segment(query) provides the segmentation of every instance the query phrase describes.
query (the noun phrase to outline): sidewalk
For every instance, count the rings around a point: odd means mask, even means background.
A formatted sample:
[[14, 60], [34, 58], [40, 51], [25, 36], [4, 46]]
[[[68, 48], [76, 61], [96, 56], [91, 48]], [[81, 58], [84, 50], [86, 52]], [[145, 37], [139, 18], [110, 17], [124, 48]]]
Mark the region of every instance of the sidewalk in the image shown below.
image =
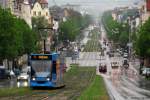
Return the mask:
[[110, 76], [107, 74], [101, 74], [99, 71], [98, 66], [96, 69], [96, 74], [102, 76], [104, 80], [108, 94], [109, 94], [110, 100], [126, 100], [122, 97], [124, 96], [121, 96], [119, 92], [117, 90], [115, 86], [114, 87], [111, 81]]
[[[113, 85], [110, 77], [112, 77], [108, 74], [112, 73], [112, 71], [110, 61], [111, 60], [108, 55], [107, 56], [105, 51], [104, 55], [106, 59], [105, 58], [105, 62], [108, 62], [106, 63], [107, 65], [107, 74], [100, 74], [98, 68], [98, 66], [96, 70], [97, 75], [101, 75], [103, 78], [106, 85], [106, 88], [110, 97], [110, 100], [125, 100], [120, 94], [117, 90], [115, 86]], [[102, 47], [106, 47], [106, 50], [109, 51], [109, 47], [104, 45], [103, 42], [104, 40], [103, 39], [108, 37], [106, 37], [106, 33], [104, 32], [102, 32], [101, 37], [102, 39], [100, 40], [98, 41], [100, 42]]]
[[[101, 74], [97, 71], [99, 70], [95, 71], [98, 73], [96, 74], [102, 76], [106, 85], [106, 88], [110, 97], [110, 100], [125, 100], [118, 92], [115, 86], [113, 86], [109, 76], [107, 75]], [[98, 69], [98, 68], [97, 67], [97, 69]]]

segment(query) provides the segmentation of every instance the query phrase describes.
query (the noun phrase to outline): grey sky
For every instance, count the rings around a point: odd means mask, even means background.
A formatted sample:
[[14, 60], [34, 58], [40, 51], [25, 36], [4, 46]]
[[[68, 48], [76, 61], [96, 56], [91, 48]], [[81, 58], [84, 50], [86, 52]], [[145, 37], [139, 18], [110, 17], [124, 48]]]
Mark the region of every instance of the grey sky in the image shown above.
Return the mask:
[[137, 1], [142, 1], [140, 0], [48, 0], [49, 2], [49, 6], [54, 5], [54, 2], [52, 1], [55, 1], [57, 5], [63, 5], [68, 3], [69, 4], [78, 4], [82, 6], [80, 8], [85, 10], [91, 13], [91, 12], [96, 13], [101, 12], [108, 9], [111, 9], [117, 6], [133, 5], [133, 3]]

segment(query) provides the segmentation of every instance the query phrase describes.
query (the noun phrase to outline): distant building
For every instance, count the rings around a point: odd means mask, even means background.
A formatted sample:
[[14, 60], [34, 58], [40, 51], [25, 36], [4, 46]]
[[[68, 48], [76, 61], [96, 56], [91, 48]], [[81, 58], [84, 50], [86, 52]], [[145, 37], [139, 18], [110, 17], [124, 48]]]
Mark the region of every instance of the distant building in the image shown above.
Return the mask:
[[[49, 11], [48, 4], [47, 0], [39, 0], [35, 2], [32, 7], [31, 12], [31, 16], [34, 17], [42, 16], [46, 18], [48, 20], [51, 20], [50, 17], [51, 19]], [[52, 21], [48, 21], [50, 22]]]
[[138, 6], [140, 10], [141, 16], [141, 22], [144, 23], [147, 19], [148, 21], [148, 19], [150, 16], [150, 0], [146, 0], [142, 2], [141, 2], [139, 6]]
[[7, 2], [7, 0], [0, 0], [0, 5], [2, 8], [6, 8]]
[[24, 19], [29, 26], [32, 27], [31, 21], [32, 17], [43, 16], [47, 19], [50, 24], [52, 24], [51, 17], [49, 13], [48, 4], [47, 0], [3, 0], [6, 1], [10, 1], [6, 3], [9, 4], [8, 7], [9, 8], [11, 9], [12, 14], [16, 15], [16, 16], [21, 18]]
[[0, 6], [5, 9], [8, 8], [10, 8], [12, 11], [13, 7], [13, 1], [15, 0], [0, 0]]
[[71, 10], [79, 11], [80, 13], [81, 9], [80, 5], [74, 4], [65, 4], [67, 5], [62, 5], [62, 8], [73, 9]]
[[150, 11], [150, 0], [146, 0], [146, 7], [147, 11]]
[[31, 17], [31, 6], [28, 0], [24, 0], [24, 1], [21, 5], [21, 16], [20, 14], [21, 18], [23, 18], [30, 27], [32, 27], [31, 24], [32, 26]]

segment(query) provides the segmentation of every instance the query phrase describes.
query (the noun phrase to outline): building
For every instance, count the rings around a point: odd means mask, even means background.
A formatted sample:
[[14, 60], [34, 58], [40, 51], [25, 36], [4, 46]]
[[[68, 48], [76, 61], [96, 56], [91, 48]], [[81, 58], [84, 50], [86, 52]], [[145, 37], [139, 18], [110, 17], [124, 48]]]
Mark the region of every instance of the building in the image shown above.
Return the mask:
[[146, 1], [142, 2], [140, 8], [141, 6], [141, 13], [142, 17], [141, 18], [143, 24], [147, 19], [148, 21], [148, 19], [150, 16], [150, 0], [144, 0]]
[[[34, 3], [31, 9], [31, 16], [33, 17], [37, 17], [42, 16], [46, 18], [48, 20], [50, 20], [50, 16], [48, 5], [48, 4], [47, 0], [38, 0], [38, 1]], [[52, 21], [48, 21], [50, 22]]]
[[62, 5], [62, 8], [73, 9], [75, 11], [76, 11], [80, 12], [81, 10], [81, 6], [77, 4], [65, 4], [67, 5]]
[[23, 0], [25, 1], [21, 3], [21, 13], [20, 14], [21, 18], [23, 18], [30, 27], [32, 27], [31, 16], [31, 5], [29, 1], [27, 0]]
[[11, 10], [12, 14], [16, 15], [16, 16], [21, 18], [25, 20], [28, 25], [32, 28], [32, 23], [31, 21], [32, 17], [43, 16], [47, 19], [50, 24], [52, 24], [51, 17], [49, 13], [48, 4], [47, 0], [9, 0], [9, 8], [11, 8]]
[[6, 8], [7, 4], [7, 0], [0, 0], [0, 5], [2, 8]]
[[0, 0], [0, 6], [5, 9], [8, 8], [10, 8], [12, 11], [13, 7], [13, 1], [15, 0]]

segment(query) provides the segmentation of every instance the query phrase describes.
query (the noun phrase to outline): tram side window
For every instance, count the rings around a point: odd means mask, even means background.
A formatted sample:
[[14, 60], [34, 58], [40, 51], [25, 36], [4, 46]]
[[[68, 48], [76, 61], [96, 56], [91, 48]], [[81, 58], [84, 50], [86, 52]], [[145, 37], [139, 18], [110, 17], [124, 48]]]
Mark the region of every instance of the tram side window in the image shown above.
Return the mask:
[[56, 73], [56, 61], [53, 61], [52, 72], [52, 73]]

